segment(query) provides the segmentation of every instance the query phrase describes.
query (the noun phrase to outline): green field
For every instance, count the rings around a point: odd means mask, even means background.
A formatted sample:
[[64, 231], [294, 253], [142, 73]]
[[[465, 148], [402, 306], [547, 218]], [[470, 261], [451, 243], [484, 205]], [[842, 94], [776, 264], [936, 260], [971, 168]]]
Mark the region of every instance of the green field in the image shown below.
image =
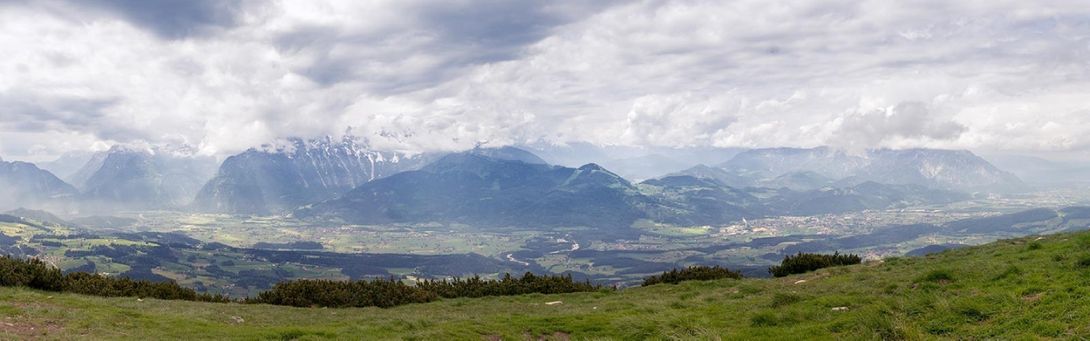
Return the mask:
[[259, 242], [276, 243], [310, 241], [321, 243], [326, 251], [346, 253], [388, 253], [432, 255], [437, 254], [474, 253], [490, 256], [497, 256], [505, 252], [517, 250], [529, 239], [542, 234], [537, 232], [522, 230], [508, 230], [484, 232], [469, 226], [456, 224], [442, 225], [400, 225], [384, 226], [324, 224], [314, 224], [280, 216], [265, 216], [243, 217], [220, 214], [187, 213], [156, 211], [131, 215], [142, 223], [137, 225], [113, 230], [128, 232], [176, 232], [207, 242], [217, 242], [236, 247], [250, 247]]
[[897, 258], [776, 279], [729, 280], [663, 285], [610, 292], [449, 300], [384, 309], [326, 309], [89, 297], [12, 288], [0, 288], [0, 338], [93, 339], [296, 339], [506, 339], [511, 340], [544, 337], [548, 339], [856, 339], [1078, 339], [1090, 336], [1090, 232], [1006, 240], [978, 247], [950, 251], [923, 258]]

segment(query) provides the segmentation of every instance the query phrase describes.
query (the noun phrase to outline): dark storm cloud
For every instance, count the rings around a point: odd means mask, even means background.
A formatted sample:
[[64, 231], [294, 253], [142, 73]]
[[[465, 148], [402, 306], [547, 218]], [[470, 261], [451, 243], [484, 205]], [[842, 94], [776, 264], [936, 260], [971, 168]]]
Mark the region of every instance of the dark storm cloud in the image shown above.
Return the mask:
[[467, 1], [453, 1], [440, 3], [436, 6], [422, 6], [418, 10], [419, 20], [427, 31], [437, 34], [437, 45], [441, 48], [471, 48], [479, 50], [469, 56], [462, 62], [471, 63], [479, 63], [511, 59], [521, 47], [538, 41], [546, 36], [552, 28], [566, 22], [569, 18], [564, 17], [562, 13], [552, 12], [547, 8], [548, 2], [544, 1], [517, 2], [497, 0], [471, 2]]
[[78, 1], [68, 1], [73, 5], [98, 9], [116, 14], [134, 25], [147, 30], [164, 39], [177, 39], [208, 34], [218, 29], [229, 28], [236, 25], [244, 4], [239, 0], [86, 0]]
[[60, 123], [66, 125], [86, 125], [105, 116], [103, 110], [116, 103], [116, 99], [105, 99], [83, 98], [72, 96], [58, 96], [50, 98], [46, 98], [33, 94], [14, 92], [10, 93], [0, 93], [0, 116], [6, 125], [21, 125], [25, 127], [42, 126], [54, 123]]
[[88, 132], [102, 139], [125, 140], [144, 138], [144, 134], [124, 126], [107, 115], [106, 111], [119, 102], [119, 98], [90, 98], [78, 96], [44, 96], [28, 93], [13, 92], [9, 93], [0, 93], [0, 130], [13, 131], [24, 133], [75, 130]]
[[[290, 53], [310, 53], [314, 55], [313, 62], [295, 70], [300, 74], [324, 86], [353, 81], [365, 83], [375, 92], [389, 94], [416, 90], [436, 85], [456, 76], [467, 67], [518, 58], [525, 47], [535, 43], [548, 36], [554, 28], [591, 15], [611, 5], [610, 1], [605, 1], [582, 5], [560, 5], [546, 1], [513, 2], [509, 1], [488, 0], [484, 1], [447, 1], [410, 3], [400, 15], [404, 17], [404, 24], [368, 32], [354, 32], [340, 27], [324, 25], [302, 26], [279, 35], [274, 41], [279, 50]], [[426, 65], [418, 65], [410, 63], [413, 58], [427, 59]], [[396, 71], [388, 76], [386, 71]]]

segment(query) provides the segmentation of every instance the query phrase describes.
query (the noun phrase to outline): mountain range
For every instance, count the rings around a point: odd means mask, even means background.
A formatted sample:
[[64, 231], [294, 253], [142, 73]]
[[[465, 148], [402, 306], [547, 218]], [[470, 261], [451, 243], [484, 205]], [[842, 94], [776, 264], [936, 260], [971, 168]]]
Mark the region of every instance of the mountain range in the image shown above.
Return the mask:
[[349, 137], [338, 140], [329, 137], [308, 140], [293, 138], [282, 141], [278, 144], [254, 148], [227, 158], [221, 165], [215, 176], [202, 187], [194, 200], [193, 207], [203, 211], [250, 214], [266, 214], [283, 212], [306, 204], [333, 198], [370, 181], [421, 167], [433, 159], [433, 155], [375, 151], [357, 139]]
[[649, 202], [629, 181], [594, 164], [573, 168], [547, 165], [542, 162], [526, 162], [525, 158], [497, 158], [496, 154], [472, 151], [447, 155], [417, 171], [409, 171], [365, 184], [339, 198], [304, 207], [293, 213], [299, 218], [336, 218], [346, 222], [362, 224], [448, 222], [490, 226], [526, 225], [557, 226], [574, 225], [583, 226], [626, 227], [644, 214], [636, 207]]
[[624, 146], [603, 146], [582, 142], [576, 142], [559, 144], [540, 141], [516, 146], [518, 148], [532, 152], [551, 164], [575, 168], [588, 163], [596, 163], [632, 181], [641, 181], [690, 168], [700, 164], [718, 164], [729, 160], [747, 149], [741, 148], [694, 147], [646, 147]]
[[172, 153], [164, 150], [123, 146], [118, 145], [99, 156], [92, 157], [81, 171], [95, 169], [86, 180], [79, 185], [82, 190], [82, 198], [85, 206], [116, 206], [133, 209], [181, 208], [189, 204], [199, 188], [210, 178], [215, 165], [214, 158]]
[[10, 162], [0, 159], [0, 208], [14, 208], [22, 206], [35, 206], [63, 200], [69, 200], [79, 193], [77, 189], [61, 180], [48, 171], [39, 168], [31, 163], [16, 161]]
[[[969, 152], [924, 149], [876, 150], [853, 154], [829, 148], [776, 148], [741, 151], [713, 147], [676, 153], [674, 166], [693, 163], [701, 155], [723, 162], [710, 166], [699, 164], [684, 170], [637, 183], [595, 162], [576, 166], [556, 165], [523, 148], [478, 148], [458, 153], [409, 153], [374, 150], [363, 140], [348, 136], [343, 138], [287, 139], [227, 157], [214, 173], [214, 161], [185, 149], [115, 146], [106, 152], [70, 157], [87, 159], [77, 170], [72, 161], [62, 162], [74, 187], [29, 163], [4, 162], [0, 179], [15, 199], [8, 208], [31, 206], [37, 202], [63, 200], [76, 203], [86, 211], [116, 209], [182, 209], [237, 214], [290, 214], [309, 219], [330, 219], [359, 224], [408, 223], [460, 223], [485, 226], [597, 227], [607, 229], [629, 228], [639, 219], [684, 226], [725, 224], [745, 218], [779, 215], [806, 215], [951, 202], [968, 199], [970, 193], [980, 191], [1007, 191], [1022, 188], [1021, 180]], [[562, 148], [544, 149], [551, 159], [571, 162], [592, 154], [610, 160], [655, 159], [659, 152], [619, 148], [593, 148], [575, 144], [576, 155], [563, 158]], [[619, 152], [613, 157], [604, 156], [610, 150]]]
[[1017, 176], [1001, 170], [979, 157], [967, 151], [924, 149], [909, 149], [899, 150], [883, 149], [871, 150], [858, 155], [826, 147], [808, 149], [792, 148], [779, 148], [757, 149], [743, 152], [728, 161], [711, 167], [701, 165], [674, 174], [713, 178], [725, 184], [737, 187], [783, 187], [799, 190], [809, 190], [827, 187], [847, 187], [868, 182], [875, 182], [894, 185], [915, 185], [938, 189], [971, 192], [1006, 192], [1023, 190], [1027, 187]]
[[470, 152], [449, 155], [416, 171], [405, 172], [367, 183], [338, 198], [306, 206], [293, 212], [295, 216], [303, 219], [334, 220], [356, 224], [419, 223], [457, 223], [483, 227], [530, 226], [545, 228], [572, 227], [590, 227], [615, 230], [629, 228], [640, 219], [685, 226], [727, 224], [738, 220], [773, 215], [808, 215], [951, 202], [968, 199], [968, 195], [958, 192], [915, 185], [891, 185], [868, 181], [846, 187], [800, 190], [750, 187], [736, 188], [710, 178], [684, 175], [671, 176], [634, 183], [594, 163], [575, 168], [495, 158]]
[[594, 223], [603, 226], [626, 226], [642, 215], [632, 206], [645, 200], [630, 182], [592, 163], [577, 169], [545, 165], [544, 161], [516, 148], [506, 148], [499, 153], [495, 150], [479, 149], [446, 156], [419, 170], [400, 173], [362, 185], [342, 197], [296, 210], [297, 217], [324, 217], [359, 223], [412, 222], [445, 221], [500, 226], [504, 224], [542, 224], [548, 226]]
[[[57, 162], [50, 163], [52, 167], [68, 171], [69, 182], [62, 180], [51, 172], [25, 162], [3, 162], [0, 171], [0, 183], [5, 189], [6, 196], [0, 207], [7, 208], [48, 206], [61, 211], [90, 212], [100, 212], [121, 209], [180, 209], [188, 205], [200, 187], [210, 178], [215, 166], [215, 158], [199, 156], [177, 149], [116, 145], [105, 151], [91, 154], [67, 155]], [[73, 166], [73, 162], [83, 159], [85, 163], [77, 169]]]

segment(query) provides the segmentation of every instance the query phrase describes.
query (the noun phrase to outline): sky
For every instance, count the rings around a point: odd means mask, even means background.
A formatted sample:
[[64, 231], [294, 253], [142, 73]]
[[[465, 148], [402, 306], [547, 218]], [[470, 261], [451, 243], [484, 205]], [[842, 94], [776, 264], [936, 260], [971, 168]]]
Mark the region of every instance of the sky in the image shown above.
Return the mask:
[[928, 147], [1045, 155], [1090, 155], [1090, 2], [1080, 0], [846, 1], [430, 1], [36, 0], [0, 0], [0, 158], [46, 161], [68, 151], [102, 150], [114, 144], [187, 145], [206, 155], [227, 155], [280, 138], [351, 134], [367, 139], [377, 150], [452, 150], [484, 145], [585, 141], [602, 145], [760, 147], [827, 145], [847, 149]]

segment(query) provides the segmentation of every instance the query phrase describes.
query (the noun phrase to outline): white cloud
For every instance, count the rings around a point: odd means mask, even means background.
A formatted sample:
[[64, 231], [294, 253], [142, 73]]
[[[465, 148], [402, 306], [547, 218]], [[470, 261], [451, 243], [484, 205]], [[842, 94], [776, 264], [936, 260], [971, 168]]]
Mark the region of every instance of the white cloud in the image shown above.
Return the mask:
[[579, 2], [534, 2], [517, 5], [496, 1], [373, 1], [192, 2], [172, 12], [144, 6], [119, 7], [111, 3], [57, 1], [0, 3], [0, 137], [0, 156], [43, 160], [67, 150], [140, 140], [156, 143], [187, 143], [213, 154], [231, 153], [281, 137], [343, 133], [348, 126], [382, 148], [417, 149], [465, 148], [483, 141], [497, 144], [536, 140], [584, 140], [604, 144], [758, 146], [932, 147], [1032, 151], [1069, 151], [1090, 149], [1090, 107], [1083, 98], [1090, 87], [1090, 20], [1090, 6], [1079, 1], [1059, 1], [1045, 7], [1018, 1], [924, 1], [904, 3], [881, 1], [807, 1], [646, 1], [589, 6]]
[[926, 144], [931, 141], [946, 141], [958, 139], [967, 128], [963, 125], [941, 117], [935, 113], [927, 104], [919, 102], [903, 102], [892, 107], [862, 112], [851, 112], [834, 120], [836, 127], [830, 142], [832, 146], [842, 147], [852, 151], [860, 151], [877, 146], [908, 147], [915, 145]]

